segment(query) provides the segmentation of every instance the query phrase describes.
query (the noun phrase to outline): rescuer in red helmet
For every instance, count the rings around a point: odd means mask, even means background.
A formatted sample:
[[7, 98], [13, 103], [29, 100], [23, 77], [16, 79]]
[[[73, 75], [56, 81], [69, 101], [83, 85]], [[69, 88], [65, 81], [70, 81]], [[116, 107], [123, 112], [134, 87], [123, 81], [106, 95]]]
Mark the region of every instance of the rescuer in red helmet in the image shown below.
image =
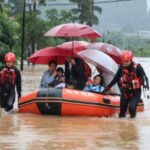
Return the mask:
[[18, 69], [14, 66], [14, 61], [15, 63], [16, 58], [14, 53], [9, 52], [9, 53], [6, 54], [4, 59], [6, 63], [4, 66], [0, 67], [0, 106], [6, 110], [4, 111], [11, 112], [12, 112], [13, 108], [13, 105], [15, 101], [15, 85], [18, 94], [18, 98], [22, 97], [21, 96], [21, 75]]
[[121, 97], [120, 108], [120, 112], [119, 117], [126, 117], [126, 112], [129, 104], [129, 108], [130, 118], [135, 118], [136, 114], [136, 109], [140, 100], [141, 100], [141, 87], [149, 89], [149, 84], [148, 79], [141, 65], [136, 63], [132, 61], [133, 57], [133, 53], [130, 51], [124, 51], [121, 57], [122, 63], [119, 68], [115, 76], [109, 85], [105, 88], [104, 93], [106, 93], [113, 85], [119, 81], [120, 82], [121, 90]]

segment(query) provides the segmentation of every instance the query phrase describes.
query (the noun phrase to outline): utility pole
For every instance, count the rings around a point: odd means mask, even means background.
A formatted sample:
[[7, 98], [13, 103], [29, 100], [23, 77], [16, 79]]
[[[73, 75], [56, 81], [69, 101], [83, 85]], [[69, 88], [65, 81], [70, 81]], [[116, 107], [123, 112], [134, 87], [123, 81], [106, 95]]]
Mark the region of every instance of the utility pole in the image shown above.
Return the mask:
[[24, 0], [23, 14], [22, 25], [22, 46], [21, 57], [21, 61], [20, 68], [22, 72], [23, 70], [23, 64], [24, 50], [24, 39], [25, 25], [25, 12], [26, 4], [26, 0]]

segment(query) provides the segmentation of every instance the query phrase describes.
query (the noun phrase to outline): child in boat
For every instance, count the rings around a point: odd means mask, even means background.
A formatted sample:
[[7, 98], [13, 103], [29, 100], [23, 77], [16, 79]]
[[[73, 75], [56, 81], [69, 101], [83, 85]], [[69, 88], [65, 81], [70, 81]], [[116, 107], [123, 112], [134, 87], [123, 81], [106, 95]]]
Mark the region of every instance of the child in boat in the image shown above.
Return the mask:
[[77, 83], [76, 79], [72, 78], [71, 78], [67, 80], [66, 84], [66, 88], [71, 89], [79, 89], [77, 87]]
[[65, 85], [65, 80], [64, 71], [62, 67], [58, 67], [56, 71], [57, 71], [57, 74], [55, 84], [55, 88], [64, 88], [66, 84]]
[[104, 90], [104, 86], [102, 84], [103, 79], [101, 75], [99, 74], [100, 75], [96, 75], [94, 78], [93, 83], [91, 83], [88, 81], [87, 80], [86, 85], [83, 90], [85, 91], [89, 91], [93, 92], [102, 93]]

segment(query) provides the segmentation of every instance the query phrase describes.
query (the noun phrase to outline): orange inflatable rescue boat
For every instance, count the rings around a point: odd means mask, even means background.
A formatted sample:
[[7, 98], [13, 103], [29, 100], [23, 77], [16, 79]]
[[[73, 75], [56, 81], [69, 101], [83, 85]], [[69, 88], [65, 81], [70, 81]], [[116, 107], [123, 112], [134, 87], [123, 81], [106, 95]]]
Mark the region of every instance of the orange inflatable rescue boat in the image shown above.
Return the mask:
[[[120, 96], [108, 95], [103, 95], [95, 93], [84, 91], [69, 89], [64, 88], [62, 89], [46, 88], [48, 89], [42, 89], [38, 91], [28, 95], [24, 96], [19, 99], [19, 112], [22, 113], [31, 113], [47, 115], [53, 115], [74, 116], [89, 116], [106, 117], [110, 117], [113, 115], [117, 113], [118, 115], [120, 108]], [[139, 112], [144, 110], [144, 106], [143, 102], [140, 102], [137, 108], [138, 113]]]

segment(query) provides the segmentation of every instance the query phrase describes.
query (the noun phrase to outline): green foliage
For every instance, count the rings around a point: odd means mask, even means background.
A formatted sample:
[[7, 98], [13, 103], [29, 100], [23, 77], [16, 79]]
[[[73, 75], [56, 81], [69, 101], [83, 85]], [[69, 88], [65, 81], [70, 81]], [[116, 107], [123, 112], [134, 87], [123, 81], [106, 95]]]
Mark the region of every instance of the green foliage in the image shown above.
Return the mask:
[[[67, 11], [62, 9], [62, 10], [58, 12], [58, 10], [54, 8], [52, 9], [50, 9], [46, 10], [46, 16], [48, 21], [47, 24], [47, 30], [48, 30], [55, 26], [60, 24], [69, 23], [73, 21], [74, 16], [72, 11], [71, 10]], [[49, 45], [52, 46], [56, 46], [66, 41], [69, 41], [69, 38], [57, 38], [51, 37], [53, 38], [48, 37], [49, 41]]]
[[[43, 34], [45, 33], [52, 27], [63, 22], [64, 21], [68, 21], [71, 16], [72, 13], [70, 11], [68, 12], [64, 10], [61, 11], [59, 15], [58, 11], [55, 9], [51, 9], [46, 11], [47, 21], [46, 21], [43, 19], [39, 18], [38, 13], [34, 11], [31, 11], [26, 13], [25, 26], [25, 53], [24, 58], [26, 58], [36, 51], [37, 50], [49, 46], [56, 46], [62, 43], [66, 40], [61, 38], [56, 38], [44, 37]], [[19, 36], [19, 40], [17, 40], [17, 44], [15, 45], [15, 49], [17, 56], [19, 56], [21, 52], [19, 45], [21, 45], [22, 34], [22, 15], [17, 15], [17, 20], [20, 24], [20, 27], [17, 32]], [[69, 17], [66, 17], [67, 16]]]
[[[32, 53], [34, 53], [36, 49], [41, 49], [39, 48], [45, 47], [46, 43], [47, 45], [47, 40], [44, 39], [43, 35], [47, 30], [46, 21], [38, 17], [38, 16], [37, 12], [32, 12], [34, 11], [26, 13], [25, 26], [25, 53], [28, 54], [26, 53], [30, 52], [29, 56]], [[21, 35], [22, 31], [22, 15], [18, 15], [17, 18], [18, 21], [21, 25], [19, 29], [18, 28], [18, 33], [20, 33], [19, 35], [20, 39], [19, 37], [20, 40], [18, 41], [18, 45], [21, 45], [22, 33]], [[17, 53], [20, 55], [20, 50], [19, 48]]]
[[[8, 0], [8, 3], [6, 5], [11, 8], [11, 12], [9, 12], [9, 16], [15, 16], [19, 14], [22, 14], [23, 10], [24, 2], [24, 0]], [[36, 0], [38, 1], [34, 0], [26, 0], [26, 11], [28, 10], [32, 11], [36, 11], [38, 12], [40, 11], [36, 9], [40, 7], [38, 6], [46, 6], [46, 1], [48, 0]], [[5, 1], [3, 0], [2, 0], [0, 1]]]
[[109, 33], [107, 33], [107, 36], [105, 33], [105, 39], [107, 39], [107, 41], [110, 40], [111, 44], [115, 44], [114, 45], [123, 49], [123, 43], [124, 35], [119, 31], [113, 31]]
[[10, 9], [11, 7], [11, 10], [8, 15], [11, 16], [15, 16], [15, 15], [23, 12], [23, 6], [24, 0], [8, 0], [8, 4], [7, 5]]
[[64, 23], [68, 23], [73, 22], [74, 16], [73, 12], [70, 10], [69, 11], [62, 9], [59, 13], [58, 10], [55, 8], [51, 9], [46, 10], [46, 15], [49, 25], [53, 26], [52, 27], [56, 25]]
[[4, 0], [0, 0], [0, 3], [4, 3], [6, 1]]
[[73, 18], [78, 21], [80, 22], [78, 23], [85, 23], [90, 26], [94, 25], [92, 24], [97, 24], [99, 23], [99, 19], [98, 18], [94, 13], [95, 11], [99, 13], [100, 15], [102, 11], [102, 9], [98, 6], [94, 6], [94, 0], [70, 0], [71, 2], [76, 3], [78, 4], [78, 8], [74, 8], [72, 9], [73, 13], [77, 16]]
[[4, 43], [9, 45], [11, 49], [14, 43], [13, 34], [13, 33], [11, 29], [12, 29], [11, 23], [11, 19], [10, 21], [6, 15], [5, 11], [4, 10], [1, 14], [0, 12], [0, 41]]
[[17, 30], [19, 27], [19, 23], [13, 18], [9, 18], [7, 15], [10, 11], [11, 10], [4, 7], [3, 8], [3, 12], [0, 13], [0, 50], [1, 48], [0, 55], [0, 60], [2, 61], [5, 54], [6, 53], [7, 53], [9, 49], [9, 51], [13, 51], [14, 50], [13, 47], [15, 46], [16, 42], [17, 41], [19, 37], [18, 36]]
[[3, 44], [0, 40], [0, 62], [4, 63], [4, 57], [6, 53], [10, 51], [10, 49], [8, 45], [4, 43]]
[[134, 52], [135, 56], [144, 57], [150, 57], [150, 39], [148, 42], [147, 40], [147, 45], [144, 47], [140, 47], [136, 48]]
[[46, 10], [46, 15], [48, 22], [48, 24], [52, 27], [61, 23], [61, 21], [60, 21], [58, 12], [56, 8], [52, 8], [54, 9], [50, 9]]
[[61, 23], [68, 23], [73, 22], [74, 18], [74, 15], [72, 11], [71, 10], [67, 11], [62, 9], [60, 13], [60, 19]]
[[105, 32], [105, 43], [109, 43], [118, 47], [123, 50], [129, 50], [133, 51], [134, 55], [134, 56], [143, 57], [149, 57], [150, 55], [150, 40], [148, 41], [144, 39], [141, 39], [138, 35], [134, 35], [130, 36], [125, 34], [120, 31], [113, 31], [106, 34]]

